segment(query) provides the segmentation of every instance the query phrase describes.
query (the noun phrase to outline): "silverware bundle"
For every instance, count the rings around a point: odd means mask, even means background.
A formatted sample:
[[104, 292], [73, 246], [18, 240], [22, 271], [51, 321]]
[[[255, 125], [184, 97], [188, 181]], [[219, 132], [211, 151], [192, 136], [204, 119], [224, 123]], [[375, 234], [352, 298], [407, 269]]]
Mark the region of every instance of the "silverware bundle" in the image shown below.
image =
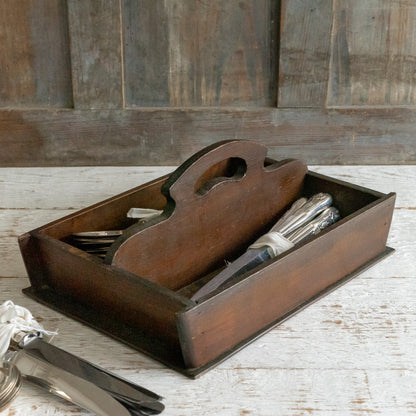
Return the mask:
[[318, 233], [325, 228], [337, 221], [340, 215], [337, 209], [331, 206], [332, 202], [332, 198], [329, 194], [323, 193], [318, 193], [309, 199], [301, 198], [293, 203], [289, 210], [281, 217], [268, 233], [264, 235], [253, 244], [248, 249], [245, 253], [233, 262], [203, 286], [192, 296], [192, 300], [197, 301], [223, 285], [235, 279], [256, 267], [265, 261], [270, 259], [288, 250], [305, 239]]
[[300, 242], [308, 237], [316, 234], [339, 219], [339, 212], [335, 207], [331, 206], [332, 202], [331, 195], [324, 193], [317, 193], [309, 199], [303, 198], [298, 199], [273, 227], [269, 232], [277, 232], [295, 244]]

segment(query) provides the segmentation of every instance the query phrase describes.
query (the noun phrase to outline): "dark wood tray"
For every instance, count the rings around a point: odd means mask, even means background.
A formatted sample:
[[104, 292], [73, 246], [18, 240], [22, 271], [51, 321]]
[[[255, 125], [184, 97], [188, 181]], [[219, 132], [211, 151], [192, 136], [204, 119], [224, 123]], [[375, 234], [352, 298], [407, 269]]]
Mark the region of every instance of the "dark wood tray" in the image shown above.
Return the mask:
[[[298, 160], [273, 161], [266, 157], [266, 148], [253, 142], [233, 140], [207, 147], [189, 159], [171, 174], [138, 187], [22, 235], [19, 242], [31, 284], [24, 293], [149, 355], [190, 377], [195, 377], [206, 371], [306, 306], [355, 276], [391, 252], [386, 243], [394, 207], [395, 193], [384, 194], [311, 172]], [[343, 218], [333, 226], [217, 290], [197, 303], [189, 299], [206, 281], [224, 267], [225, 260], [232, 261], [269, 228], [291, 203], [300, 196], [310, 196], [318, 192], [329, 192]], [[70, 244], [69, 236], [75, 232], [124, 228], [124, 232], [110, 248], [104, 260]], [[134, 223], [125, 216], [131, 207], [163, 209], [162, 215], [144, 223]]]

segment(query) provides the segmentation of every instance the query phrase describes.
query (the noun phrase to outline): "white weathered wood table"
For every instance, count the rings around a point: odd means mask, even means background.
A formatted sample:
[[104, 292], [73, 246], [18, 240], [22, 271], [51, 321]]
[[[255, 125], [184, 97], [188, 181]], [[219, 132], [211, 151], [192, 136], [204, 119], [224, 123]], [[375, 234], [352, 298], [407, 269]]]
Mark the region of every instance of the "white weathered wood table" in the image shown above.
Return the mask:
[[[31, 310], [47, 329], [58, 329], [59, 334], [54, 341], [56, 345], [149, 388], [165, 397], [166, 415], [271, 415], [412, 415], [416, 413], [416, 166], [327, 167], [319, 166], [311, 169], [383, 192], [395, 191], [398, 195], [388, 244], [397, 250], [394, 254], [353, 280], [276, 328], [199, 379], [190, 380], [134, 350], [41, 305], [21, 294], [21, 289], [29, 285], [17, 244], [18, 235], [79, 209], [171, 171], [170, 167], [144, 168], [0, 168], [0, 277], [0, 302], [10, 299]], [[82, 416], [88, 413], [25, 382], [19, 395], [1, 415], [26, 415], [30, 416], [63, 415]]]

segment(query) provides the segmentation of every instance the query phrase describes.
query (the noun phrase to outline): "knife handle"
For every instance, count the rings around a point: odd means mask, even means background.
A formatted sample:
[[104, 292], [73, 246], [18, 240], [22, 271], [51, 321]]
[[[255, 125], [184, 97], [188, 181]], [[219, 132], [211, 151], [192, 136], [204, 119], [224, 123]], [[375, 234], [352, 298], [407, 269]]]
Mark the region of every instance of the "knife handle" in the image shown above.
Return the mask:
[[[332, 202], [332, 196], [326, 193], [317, 193], [304, 203], [290, 215], [285, 219], [284, 223], [279, 225], [279, 221], [275, 226], [274, 225], [270, 231], [276, 231], [285, 236], [306, 224], [316, 216], [330, 206]], [[294, 203], [295, 207], [299, 202], [298, 200]]]

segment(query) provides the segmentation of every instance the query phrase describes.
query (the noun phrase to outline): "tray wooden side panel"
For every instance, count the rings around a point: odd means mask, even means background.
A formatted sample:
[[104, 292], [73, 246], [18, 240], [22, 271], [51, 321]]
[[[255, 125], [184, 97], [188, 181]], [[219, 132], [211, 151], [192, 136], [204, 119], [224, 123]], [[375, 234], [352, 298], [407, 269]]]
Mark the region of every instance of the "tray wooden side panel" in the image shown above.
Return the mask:
[[[175, 319], [175, 313], [193, 304], [191, 301], [163, 288], [129, 273], [104, 264], [94, 256], [53, 238], [38, 231], [34, 231], [21, 237], [20, 243], [23, 255], [28, 260], [26, 264], [31, 282], [33, 294], [41, 298], [42, 292], [53, 293], [63, 299], [67, 299], [68, 303], [75, 302], [84, 308], [95, 310], [96, 314], [103, 314], [110, 320], [121, 322], [132, 331], [136, 330], [146, 334], [150, 338], [158, 339], [166, 348], [176, 351], [177, 355], [181, 356]], [[34, 256], [39, 260], [32, 262]]]
[[239, 282], [217, 293], [212, 297], [178, 315], [178, 320], [185, 363], [188, 368], [196, 368], [201, 367], [232, 350], [234, 346], [249, 338], [253, 335], [315, 296], [385, 251], [386, 243], [394, 205], [395, 195], [389, 194], [357, 213], [340, 221], [330, 230], [325, 231], [317, 237], [269, 262]]

